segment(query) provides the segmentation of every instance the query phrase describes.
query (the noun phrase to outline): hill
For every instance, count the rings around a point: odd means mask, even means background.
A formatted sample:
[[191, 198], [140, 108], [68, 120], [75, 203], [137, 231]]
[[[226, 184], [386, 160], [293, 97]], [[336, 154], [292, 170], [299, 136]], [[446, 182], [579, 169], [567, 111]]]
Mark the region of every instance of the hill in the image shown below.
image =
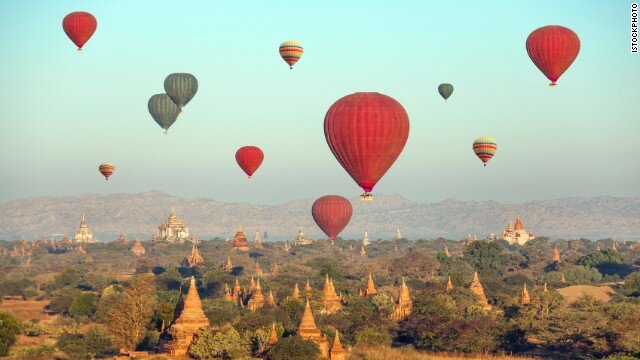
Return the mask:
[[572, 303], [584, 295], [590, 295], [600, 301], [608, 302], [615, 293], [612, 287], [608, 286], [575, 285], [556, 289], [565, 299], [568, 303]]
[[[133, 236], [140, 234], [143, 239], [155, 234], [157, 224], [167, 217], [170, 209], [175, 208], [179, 217], [189, 225], [192, 233], [202, 239], [213, 237], [231, 237], [238, 226], [243, 226], [250, 235], [254, 230], [267, 231], [271, 239], [290, 239], [301, 226], [314, 238], [323, 237], [310, 216], [310, 209], [314, 199], [304, 199], [273, 206], [243, 203], [226, 203], [207, 198], [178, 198], [166, 193], [155, 191], [137, 194], [87, 195], [60, 197], [40, 197], [14, 200], [0, 203], [0, 238], [10, 239], [19, 236], [29, 237], [72, 232], [78, 225], [81, 214], [86, 214], [88, 224], [98, 238], [105, 241], [114, 240], [120, 232]], [[342, 236], [353, 238], [360, 237], [367, 230], [371, 239], [394, 237], [396, 228], [401, 228], [404, 236], [411, 238], [444, 237], [458, 239], [472, 233], [482, 238], [491, 233], [500, 234], [509, 220], [514, 220], [518, 211], [521, 212], [526, 229], [540, 235], [562, 238], [585, 237], [593, 239], [609, 237], [636, 240], [640, 234], [640, 197], [627, 198], [605, 197], [582, 198], [578, 197], [538, 201], [516, 204], [501, 204], [491, 201], [460, 201], [450, 199], [435, 203], [417, 203], [395, 195], [377, 195], [373, 202], [361, 202], [355, 198], [351, 199], [354, 206], [354, 216]]]

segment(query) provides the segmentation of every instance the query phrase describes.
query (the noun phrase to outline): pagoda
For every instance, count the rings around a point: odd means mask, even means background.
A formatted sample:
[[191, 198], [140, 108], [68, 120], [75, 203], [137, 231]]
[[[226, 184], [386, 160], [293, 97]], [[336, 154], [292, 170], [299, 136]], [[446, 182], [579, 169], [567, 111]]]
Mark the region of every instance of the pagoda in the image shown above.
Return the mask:
[[201, 329], [209, 326], [209, 322], [202, 309], [201, 301], [195, 283], [195, 279], [192, 275], [190, 282], [190, 286], [186, 297], [184, 298], [182, 310], [173, 323], [167, 330], [164, 338], [161, 342], [161, 346], [163, 350], [173, 357], [186, 356], [188, 349], [192, 342], [195, 334]]
[[543, 290], [544, 293], [547, 293], [548, 291], [547, 283], [544, 283]]
[[126, 234], [121, 233], [116, 241], [117, 244], [120, 245], [124, 246], [128, 245], [129, 242], [125, 235]]
[[82, 254], [86, 254], [87, 253], [85, 249], [83, 248], [81, 244], [76, 248], [77, 252], [78, 252]]
[[445, 256], [449, 257], [451, 256], [447, 246], [445, 244], [444, 251]]
[[448, 281], [446, 287], [446, 292], [449, 292], [453, 290], [454, 288], [454, 287], [451, 280], [451, 276], [449, 274], [448, 279]]
[[275, 297], [272, 290], [270, 290], [267, 300], [267, 305], [271, 307], [275, 307], [276, 306], [276, 302]]
[[136, 238], [133, 245], [130, 250], [135, 256], [140, 256], [144, 254], [145, 254], [146, 250], [145, 249], [142, 245], [139, 237], [136, 237]]
[[172, 207], [169, 217], [158, 226], [158, 234], [151, 239], [153, 241], [160, 241], [172, 243], [183, 243], [187, 241], [197, 242], [196, 238], [189, 235], [189, 227], [180, 219], [177, 216], [174, 209]]
[[274, 263], [271, 268], [271, 274], [273, 275], [277, 275], [279, 272], [279, 267], [277, 263], [277, 262], [274, 261]]
[[244, 251], [242, 252], [247, 251], [249, 250], [249, 246], [247, 240], [247, 239], [241, 227], [239, 227], [234, 237], [233, 242], [232, 248], [235, 250]]
[[328, 342], [326, 338], [320, 332], [316, 325], [310, 305], [309, 300], [307, 300], [305, 308], [302, 317], [300, 325], [297, 332], [298, 336], [304, 339], [313, 341], [319, 346], [322, 357], [328, 357], [329, 353], [328, 348]]
[[596, 246], [595, 251], [597, 252], [601, 251], [600, 243], [596, 243]]
[[346, 353], [344, 349], [341, 344], [338, 330], [336, 330], [334, 340], [331, 348], [330, 355], [330, 360], [345, 360], [346, 358]]
[[360, 252], [359, 252], [362, 257], [365, 257], [366, 255], [366, 250], [364, 245], [361, 245]]
[[65, 231], [65, 233], [60, 243], [60, 246], [66, 248], [70, 247], [72, 243], [71, 242]]
[[363, 236], [362, 243], [365, 246], [371, 245], [369, 244], [371, 243], [368, 237], [368, 234], [365, 230], [364, 238]]
[[283, 251], [287, 253], [289, 253], [291, 249], [291, 247], [289, 241], [286, 241], [283, 247]]
[[262, 239], [258, 231], [256, 231], [253, 241], [254, 241], [254, 245], [255, 249], [263, 249], [262, 240]]
[[395, 239], [397, 240], [401, 240], [403, 238], [401, 233], [400, 228], [397, 228], [396, 235]]
[[477, 239], [476, 237], [469, 234], [467, 239], [465, 243], [467, 247], [471, 246]]
[[229, 256], [228, 257], [226, 262], [227, 263], [223, 265], [223, 269], [226, 271], [232, 271], [234, 267], [232, 262]]
[[265, 303], [265, 299], [263, 294], [262, 291], [260, 283], [260, 279], [258, 278], [256, 283], [256, 287], [252, 293], [250, 300], [248, 301], [247, 308], [251, 311], [256, 311], [256, 310], [264, 307]]
[[514, 226], [510, 220], [507, 227], [504, 231], [501, 238], [506, 241], [510, 244], [517, 244], [521, 246], [530, 240], [534, 239], [535, 237], [533, 233], [527, 233], [520, 218], [519, 212]]
[[342, 307], [341, 299], [339, 297], [336, 292], [332, 279], [329, 278], [327, 273], [323, 293], [323, 307], [324, 305], [323, 313], [328, 314], [332, 314], [340, 310]]
[[372, 275], [372, 274], [373, 273], [369, 272], [368, 282], [367, 283], [367, 287], [365, 291], [363, 292], [362, 296], [372, 296], [377, 294], [377, 290], [376, 290]]
[[294, 245], [309, 245], [313, 242], [309, 237], [305, 236], [305, 235], [302, 228], [300, 228], [298, 233], [296, 237], [295, 237], [293, 241]]
[[278, 341], [278, 337], [275, 324], [274, 322], [272, 325], [271, 331], [268, 342], [268, 345], [271, 346], [275, 345]]
[[312, 294], [312, 289], [310, 285], [308, 278], [306, 281], [305, 288], [305, 292], [306, 298], [311, 298]]
[[232, 296], [234, 300], [234, 301], [238, 301], [241, 297], [241, 287], [239, 283], [238, 278], [237, 279], [236, 277], [235, 282], [233, 289]]
[[561, 261], [559, 252], [557, 248], [557, 246], [554, 246], [553, 254], [552, 259], [553, 262], [559, 262]]
[[253, 292], [256, 288], [256, 282], [253, 275], [252, 275], [250, 279], [250, 281], [248, 287], [249, 292]]
[[231, 292], [231, 290], [228, 284], [229, 283], [225, 283], [224, 289], [225, 295], [225, 300], [232, 302], [236, 301], [235, 300]]
[[[530, 304], [531, 300], [530, 295], [525, 282], [523, 288], [520, 298], [520, 301], [521, 305], [525, 306]], [[546, 285], [545, 283], [545, 287], [546, 289]]]
[[254, 274], [257, 276], [263, 276], [264, 274], [262, 269], [258, 261], [256, 261], [254, 267]]
[[204, 261], [203, 257], [201, 255], [198, 250], [197, 246], [194, 244], [192, 245], [192, 249], [191, 251], [183, 261], [183, 265], [186, 267], [190, 267], [191, 268]]
[[398, 320], [402, 319], [406, 317], [412, 312], [412, 308], [413, 304], [410, 298], [409, 291], [408, 287], [405, 282], [405, 279], [403, 278], [399, 293], [398, 302], [394, 308], [393, 312], [391, 316], [393, 320]]
[[612, 250], [617, 253], [618, 252], [618, 248], [617, 241], [614, 241], [612, 244]]
[[566, 284], [567, 281], [566, 280], [564, 274], [561, 274], [561, 278], [560, 281], [562, 284]]
[[75, 230], [74, 242], [77, 243], [93, 243], [97, 242], [97, 239], [94, 239], [92, 233], [88, 227], [85, 220], [85, 216], [86, 215], [82, 214], [81, 222], [79, 228]]
[[292, 297], [296, 299], [300, 299], [300, 291], [297, 283], [295, 283], [293, 293], [292, 292]]
[[491, 308], [485, 295], [484, 290], [480, 282], [477, 271], [476, 271], [469, 289], [477, 298], [477, 304], [481, 306], [484, 309], [491, 309]]
[[394, 251], [397, 252], [398, 252], [398, 247], [397, 243], [394, 243]]

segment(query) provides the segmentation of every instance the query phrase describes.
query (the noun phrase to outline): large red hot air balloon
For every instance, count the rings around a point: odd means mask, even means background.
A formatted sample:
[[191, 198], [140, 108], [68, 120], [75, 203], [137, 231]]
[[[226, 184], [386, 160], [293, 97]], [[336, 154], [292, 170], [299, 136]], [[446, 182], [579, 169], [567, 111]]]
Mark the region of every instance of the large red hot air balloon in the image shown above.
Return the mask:
[[360, 198], [364, 200], [372, 200], [370, 193], [375, 185], [393, 164], [402, 151], [407, 141], [410, 127], [408, 115], [400, 103], [388, 96], [378, 93], [367, 92], [348, 95], [335, 102], [330, 108], [325, 116], [324, 129], [325, 135], [328, 145], [338, 161], [354, 180], [366, 192]]
[[264, 154], [260, 148], [253, 146], [244, 146], [237, 150], [235, 157], [238, 164], [242, 169], [242, 170], [248, 175], [249, 179], [262, 163], [264, 158]]
[[82, 50], [83, 45], [89, 40], [96, 30], [97, 26], [97, 21], [95, 17], [89, 13], [85, 12], [74, 12], [67, 15], [63, 20], [63, 28], [68, 37], [71, 39], [78, 48], [78, 51]]
[[331, 240], [334, 240], [350, 221], [353, 212], [351, 203], [346, 198], [336, 195], [328, 195], [319, 198], [312, 204], [312, 215], [316, 223]]
[[529, 56], [533, 62], [540, 70], [551, 82], [550, 86], [555, 86], [558, 79], [570, 66], [576, 58], [580, 49], [580, 40], [576, 33], [565, 27], [554, 25], [539, 28], [533, 31], [528, 37], [526, 43], [526, 48]]

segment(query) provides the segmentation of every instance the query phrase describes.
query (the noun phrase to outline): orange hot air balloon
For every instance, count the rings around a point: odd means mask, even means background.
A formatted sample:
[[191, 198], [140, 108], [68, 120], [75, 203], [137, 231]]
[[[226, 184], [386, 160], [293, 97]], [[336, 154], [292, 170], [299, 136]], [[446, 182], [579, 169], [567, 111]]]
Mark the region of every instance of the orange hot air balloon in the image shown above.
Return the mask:
[[328, 195], [319, 198], [312, 204], [312, 215], [315, 222], [328, 237], [333, 241], [347, 225], [351, 219], [353, 210], [350, 201], [342, 196], [334, 195]]
[[556, 82], [563, 73], [569, 68], [576, 58], [580, 49], [580, 40], [576, 33], [565, 27], [554, 25], [539, 28], [533, 31], [528, 37], [526, 41], [526, 47], [529, 57], [544, 75], [551, 81], [550, 86], [555, 86]]
[[109, 180], [107, 179], [115, 172], [115, 168], [113, 164], [107, 162], [103, 163], [99, 166], [99, 171], [105, 178], [105, 180]]
[[497, 150], [497, 144], [494, 138], [488, 137], [480, 137], [475, 140], [473, 144], [473, 150], [476, 155], [484, 164], [486, 167], [486, 163], [490, 161], [496, 152]]
[[248, 176], [250, 179], [254, 173], [259, 167], [263, 161], [264, 157], [264, 154], [260, 148], [253, 146], [244, 146], [237, 150], [235, 157], [238, 164], [241, 168]]

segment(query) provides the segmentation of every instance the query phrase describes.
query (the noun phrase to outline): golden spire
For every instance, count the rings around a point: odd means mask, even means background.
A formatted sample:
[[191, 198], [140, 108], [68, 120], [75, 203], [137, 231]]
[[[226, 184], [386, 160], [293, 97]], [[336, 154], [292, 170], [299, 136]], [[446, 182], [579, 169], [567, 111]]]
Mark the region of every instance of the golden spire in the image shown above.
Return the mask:
[[452, 290], [453, 290], [454, 287], [451, 280], [451, 276], [449, 274], [448, 279], [448, 281], [446, 287], [446, 291], [449, 292]]
[[531, 301], [529, 292], [528, 292], [526, 283], [524, 283], [523, 289], [521, 295], [521, 305], [526, 306], [524, 305], [529, 305]]
[[371, 272], [369, 272], [369, 274], [367, 286], [365, 293], [366, 296], [372, 296], [377, 294], [377, 290], [376, 290]]
[[304, 338], [309, 338], [309, 336], [317, 335], [321, 337], [319, 330], [316, 325], [314, 317], [311, 309], [309, 300], [307, 300], [305, 307], [298, 330], [298, 335]]
[[296, 299], [299, 299], [300, 297], [300, 293], [297, 282], [295, 283], [292, 297]]
[[189, 346], [194, 335], [198, 330], [209, 326], [209, 321], [203, 311], [201, 301], [195, 283], [195, 278], [191, 275], [189, 289], [187, 294], [182, 303], [182, 309], [174, 322], [167, 331], [167, 333], [170, 339], [162, 347], [173, 356], [177, 356], [186, 355]]
[[272, 325], [270, 336], [268, 341], [268, 345], [272, 346], [278, 342], [278, 337], [275, 324], [274, 322]]
[[336, 328], [336, 330], [333, 343], [331, 349], [330, 356], [330, 360], [342, 360], [346, 359], [346, 353], [344, 349], [341, 344], [338, 330]]
[[341, 298], [337, 295], [332, 279], [329, 278], [327, 273], [325, 283], [323, 290], [323, 307], [324, 305], [323, 313], [329, 314], [334, 313], [338, 311], [342, 308]]
[[479, 277], [477, 271], [476, 271], [473, 278], [472, 282], [470, 286], [470, 291], [476, 295], [478, 299], [477, 298], [477, 303], [484, 308], [490, 308], [490, 306], [487, 299], [482, 286], [480, 282]]

